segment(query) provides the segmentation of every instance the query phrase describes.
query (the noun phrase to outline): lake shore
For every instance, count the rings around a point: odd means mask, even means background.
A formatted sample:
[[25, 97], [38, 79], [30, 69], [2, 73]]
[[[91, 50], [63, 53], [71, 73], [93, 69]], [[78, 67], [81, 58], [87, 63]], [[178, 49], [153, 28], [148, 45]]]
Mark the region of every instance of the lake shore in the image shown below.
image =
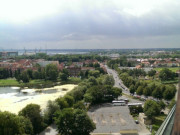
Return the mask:
[[[64, 96], [66, 93], [70, 91], [78, 85], [71, 84], [67, 84], [65, 85], [61, 85], [48, 88], [36, 89], [22, 89], [24, 90], [28, 90], [24, 92], [28, 94], [24, 96], [15, 96], [15, 94], [11, 96], [7, 97], [9, 96], [0, 97], [0, 110], [3, 111], [8, 111], [13, 113], [18, 114], [19, 111], [26, 106], [26, 105], [31, 103], [40, 105], [42, 110], [44, 110], [46, 107], [48, 101], [51, 100], [55, 100], [56, 98]], [[50, 93], [45, 93], [43, 92], [47, 91]], [[35, 92], [39, 91], [38, 92], [38, 93]], [[52, 93], [50, 92], [53, 91]]]

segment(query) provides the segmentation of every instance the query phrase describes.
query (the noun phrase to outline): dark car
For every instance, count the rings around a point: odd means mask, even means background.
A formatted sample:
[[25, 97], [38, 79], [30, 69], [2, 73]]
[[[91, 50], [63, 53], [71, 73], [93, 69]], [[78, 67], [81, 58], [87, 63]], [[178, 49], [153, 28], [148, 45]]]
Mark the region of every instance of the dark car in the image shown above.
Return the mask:
[[134, 123], [139, 124], [139, 121], [137, 120], [134, 121], [136, 122]]

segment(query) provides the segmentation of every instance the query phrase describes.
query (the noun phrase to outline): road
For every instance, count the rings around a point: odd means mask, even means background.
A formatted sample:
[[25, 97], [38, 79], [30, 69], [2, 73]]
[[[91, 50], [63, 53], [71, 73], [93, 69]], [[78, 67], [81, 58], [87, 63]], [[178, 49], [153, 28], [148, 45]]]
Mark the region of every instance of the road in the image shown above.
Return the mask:
[[40, 135], [57, 135], [58, 134], [56, 125], [55, 124], [51, 124], [53, 125], [48, 126], [44, 131], [39, 134]]
[[122, 89], [122, 92], [128, 95], [130, 95], [129, 89], [123, 84], [122, 80], [118, 77], [118, 73], [114, 70], [110, 69], [107, 65], [105, 65], [107, 72], [109, 75], [112, 75], [115, 81], [114, 87], [117, 87]]

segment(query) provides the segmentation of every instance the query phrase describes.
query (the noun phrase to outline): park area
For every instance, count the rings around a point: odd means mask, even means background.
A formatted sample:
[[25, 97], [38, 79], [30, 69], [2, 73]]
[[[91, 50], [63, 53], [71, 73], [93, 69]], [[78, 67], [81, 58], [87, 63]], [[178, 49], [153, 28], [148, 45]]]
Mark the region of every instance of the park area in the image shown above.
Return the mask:
[[[175, 72], [179, 70], [179, 67], [169, 67], [167, 68], [173, 72]], [[165, 67], [158, 67], [153, 69], [156, 70], [158, 72], [159, 72]]]

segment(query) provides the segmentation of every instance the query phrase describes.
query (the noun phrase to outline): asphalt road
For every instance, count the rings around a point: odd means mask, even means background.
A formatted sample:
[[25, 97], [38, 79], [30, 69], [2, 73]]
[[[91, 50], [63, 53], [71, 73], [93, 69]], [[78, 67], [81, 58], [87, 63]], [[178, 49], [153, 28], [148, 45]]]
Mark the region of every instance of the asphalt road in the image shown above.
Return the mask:
[[117, 87], [122, 89], [123, 91], [122, 92], [128, 95], [130, 95], [129, 90], [123, 83], [121, 79], [118, 77], [118, 73], [116, 71], [109, 68], [107, 67], [109, 66], [105, 65], [107, 71], [109, 75], [112, 75], [115, 81], [114, 87]]

